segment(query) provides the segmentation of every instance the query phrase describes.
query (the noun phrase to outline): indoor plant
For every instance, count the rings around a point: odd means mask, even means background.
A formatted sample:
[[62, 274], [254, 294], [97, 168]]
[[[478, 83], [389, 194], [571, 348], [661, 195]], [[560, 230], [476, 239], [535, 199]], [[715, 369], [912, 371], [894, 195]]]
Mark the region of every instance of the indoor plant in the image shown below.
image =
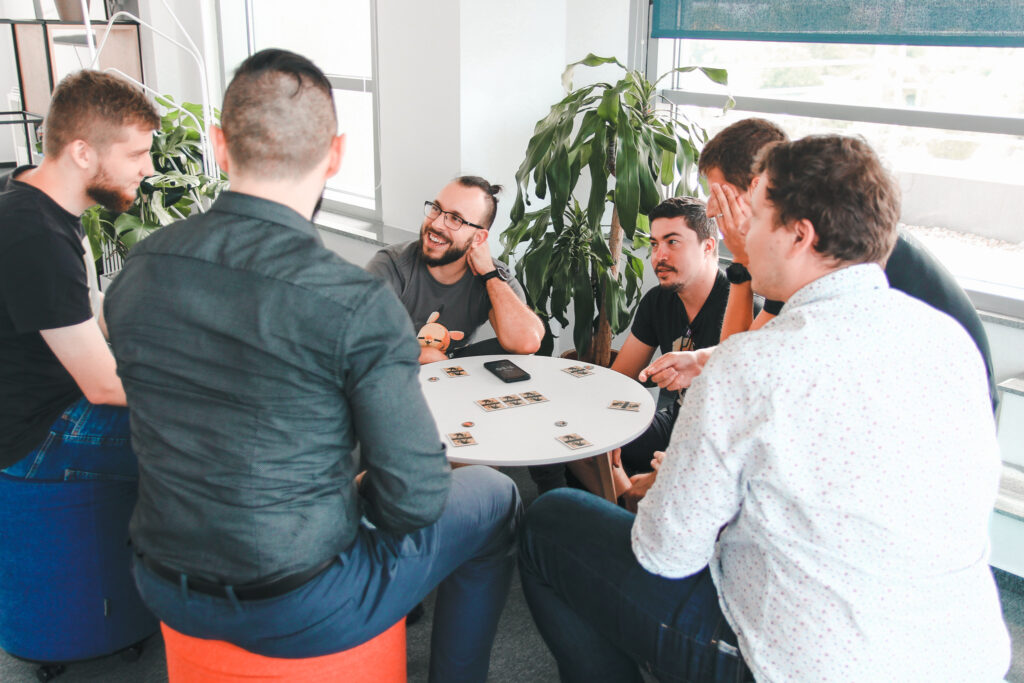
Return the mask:
[[[646, 215], [663, 197], [694, 193], [695, 163], [707, 136], [702, 127], [668, 107], [658, 105], [657, 82], [671, 73], [700, 71], [715, 83], [727, 85], [726, 70], [697, 67], [676, 68], [652, 83], [639, 71], [627, 69], [616, 59], [590, 55], [566, 68], [561, 79], [568, 94], [536, 125], [516, 177], [517, 191], [509, 228], [502, 233], [503, 259], [514, 259], [517, 274], [539, 314], [568, 327], [566, 315], [571, 301], [575, 319], [573, 338], [579, 357], [603, 365], [609, 365], [611, 338], [628, 326], [640, 293], [645, 262], [631, 251], [646, 245], [649, 233]], [[625, 73], [617, 83], [597, 83], [573, 89], [570, 81], [577, 65], [593, 66], [615, 64]], [[542, 200], [549, 195], [549, 206], [527, 212], [532, 196]], [[607, 235], [601, 223], [609, 203], [613, 207]], [[577, 199], [583, 177], [590, 179], [585, 199]], [[626, 266], [620, 274], [618, 266], [624, 255]]]

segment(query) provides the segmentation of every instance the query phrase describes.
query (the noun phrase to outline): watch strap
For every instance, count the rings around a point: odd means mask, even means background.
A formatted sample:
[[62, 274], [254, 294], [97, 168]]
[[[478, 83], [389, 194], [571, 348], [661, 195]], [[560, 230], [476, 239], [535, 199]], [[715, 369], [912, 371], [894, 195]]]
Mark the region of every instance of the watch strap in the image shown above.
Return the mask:
[[747, 268], [743, 264], [737, 263], [731, 263], [726, 269], [726, 276], [729, 282], [736, 285], [745, 283], [751, 281], [752, 278]]

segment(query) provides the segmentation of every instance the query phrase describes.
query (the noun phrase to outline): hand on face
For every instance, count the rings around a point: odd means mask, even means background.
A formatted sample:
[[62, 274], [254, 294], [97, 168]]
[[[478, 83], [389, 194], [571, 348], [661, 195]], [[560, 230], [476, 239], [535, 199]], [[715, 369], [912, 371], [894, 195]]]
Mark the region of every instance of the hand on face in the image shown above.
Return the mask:
[[738, 192], [730, 185], [713, 183], [707, 209], [708, 215], [715, 217], [717, 225], [723, 236], [723, 240], [726, 246], [733, 255], [734, 262], [744, 264], [748, 262], [745, 244], [747, 225], [751, 212], [746, 197]]
[[472, 245], [467, 253], [467, 262], [474, 275], [483, 275], [495, 269], [493, 260], [485, 234], [484, 238]]

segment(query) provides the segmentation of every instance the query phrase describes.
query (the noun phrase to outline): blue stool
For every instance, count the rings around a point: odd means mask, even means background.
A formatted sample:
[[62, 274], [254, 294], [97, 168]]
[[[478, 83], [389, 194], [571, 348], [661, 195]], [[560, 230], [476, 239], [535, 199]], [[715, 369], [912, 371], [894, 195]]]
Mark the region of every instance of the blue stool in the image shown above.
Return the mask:
[[[43, 664], [60, 664], [107, 655], [134, 647], [157, 630], [158, 622], [142, 603], [131, 576], [128, 522], [137, 497], [137, 482], [100, 479], [60, 482], [19, 479], [0, 474], [0, 648], [15, 657]], [[38, 673], [41, 681], [60, 673], [62, 666], [42, 667]]]

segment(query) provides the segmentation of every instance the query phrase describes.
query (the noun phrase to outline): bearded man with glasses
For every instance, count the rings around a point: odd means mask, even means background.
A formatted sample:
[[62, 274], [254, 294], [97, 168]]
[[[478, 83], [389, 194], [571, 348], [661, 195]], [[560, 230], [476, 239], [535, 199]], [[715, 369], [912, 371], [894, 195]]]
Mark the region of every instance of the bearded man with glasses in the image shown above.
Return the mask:
[[[415, 329], [421, 328], [435, 311], [439, 314], [437, 321], [449, 330], [462, 331], [466, 337], [460, 341], [453, 341], [449, 351], [457, 355], [470, 343], [479, 327], [489, 321], [496, 333], [496, 343], [479, 347], [480, 352], [528, 354], [538, 351], [544, 332], [541, 321], [525, 302], [525, 294], [504, 263], [492, 258], [488, 244], [489, 230], [495, 217], [499, 187], [477, 176], [461, 176], [445, 186], [435, 199], [424, 202], [424, 219], [418, 240], [392, 245], [380, 250], [367, 265], [367, 270], [381, 277], [392, 287], [409, 314]], [[447, 358], [439, 349], [427, 346], [421, 349], [420, 362], [426, 363]]]

